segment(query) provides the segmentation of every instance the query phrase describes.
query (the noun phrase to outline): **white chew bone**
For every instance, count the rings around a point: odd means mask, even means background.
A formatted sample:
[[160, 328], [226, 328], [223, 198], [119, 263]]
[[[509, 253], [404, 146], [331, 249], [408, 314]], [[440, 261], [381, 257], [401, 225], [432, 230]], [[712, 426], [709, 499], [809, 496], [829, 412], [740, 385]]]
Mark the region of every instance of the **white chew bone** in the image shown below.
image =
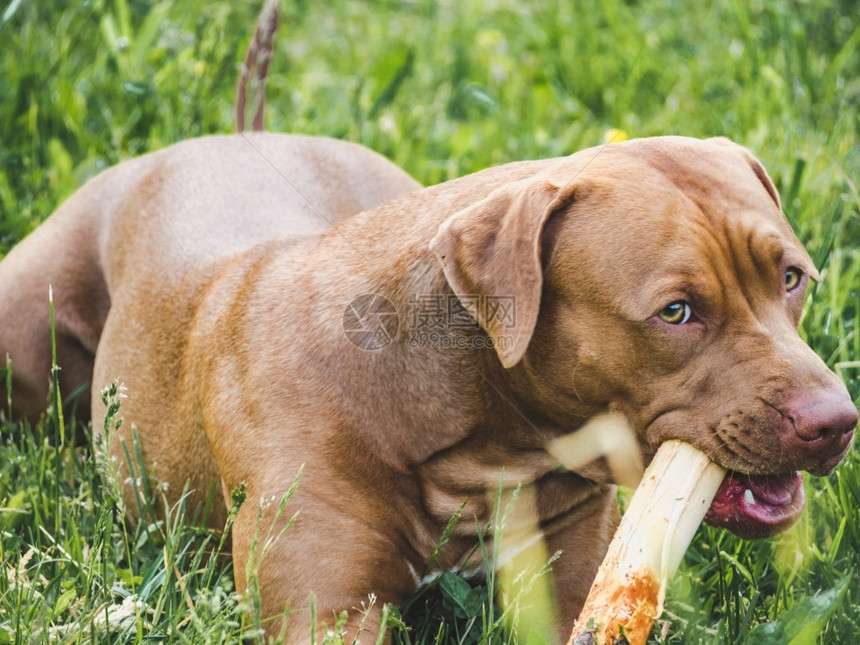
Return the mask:
[[646, 642], [654, 621], [661, 614], [668, 578], [673, 575], [723, 480], [725, 470], [711, 461], [704, 453], [681, 441], [668, 441], [661, 445], [634, 494], [611, 543], [567, 645], [625, 642], [635, 645]]

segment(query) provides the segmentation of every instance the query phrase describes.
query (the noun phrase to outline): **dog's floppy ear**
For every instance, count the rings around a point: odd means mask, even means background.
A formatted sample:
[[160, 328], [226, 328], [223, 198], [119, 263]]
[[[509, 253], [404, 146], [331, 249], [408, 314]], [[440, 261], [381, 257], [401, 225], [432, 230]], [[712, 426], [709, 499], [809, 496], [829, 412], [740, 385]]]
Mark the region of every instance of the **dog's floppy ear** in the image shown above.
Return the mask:
[[[539, 175], [497, 188], [482, 200], [454, 214], [442, 223], [429, 246], [441, 262], [447, 281], [466, 309], [494, 341], [494, 347], [504, 367], [510, 368], [520, 361], [531, 339], [537, 321], [543, 283], [540, 242], [542, 230], [550, 215], [567, 204], [574, 190], [569, 186], [560, 186], [546, 175]], [[498, 315], [495, 308], [487, 306], [487, 298], [513, 299], [516, 314], [513, 321]]]
[[761, 183], [765, 188], [775, 203], [778, 209], [782, 211], [780, 199], [776, 188], [764, 167], [757, 158], [747, 151], [750, 164], [755, 174]]
[[773, 182], [761, 162], [746, 148], [723, 137], [715, 137], [710, 140], [718, 144], [733, 148], [739, 152], [747, 159], [755, 175], [768, 193], [780, 211], [782, 210], [779, 194]]

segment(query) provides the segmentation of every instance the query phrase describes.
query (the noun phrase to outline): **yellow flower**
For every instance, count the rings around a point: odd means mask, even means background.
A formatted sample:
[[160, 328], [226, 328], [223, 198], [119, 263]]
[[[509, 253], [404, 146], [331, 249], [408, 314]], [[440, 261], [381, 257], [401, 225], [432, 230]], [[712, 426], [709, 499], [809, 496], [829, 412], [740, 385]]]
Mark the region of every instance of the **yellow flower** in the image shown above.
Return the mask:
[[605, 132], [603, 138], [605, 143], [618, 143], [629, 139], [625, 131], [613, 128]]

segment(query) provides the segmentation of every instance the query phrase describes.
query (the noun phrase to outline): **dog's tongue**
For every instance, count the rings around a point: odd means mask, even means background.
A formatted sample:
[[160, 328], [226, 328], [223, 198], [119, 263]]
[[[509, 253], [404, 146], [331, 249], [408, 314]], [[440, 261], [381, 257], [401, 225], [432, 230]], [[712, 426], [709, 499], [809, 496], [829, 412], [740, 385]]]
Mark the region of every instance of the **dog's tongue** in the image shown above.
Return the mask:
[[726, 475], [705, 517], [705, 521], [713, 526], [726, 528], [743, 538], [752, 539], [770, 536], [785, 530], [797, 520], [805, 504], [805, 495], [801, 476], [799, 472], [788, 475], [776, 476], [772, 475], [764, 476], [744, 475], [730, 470]]

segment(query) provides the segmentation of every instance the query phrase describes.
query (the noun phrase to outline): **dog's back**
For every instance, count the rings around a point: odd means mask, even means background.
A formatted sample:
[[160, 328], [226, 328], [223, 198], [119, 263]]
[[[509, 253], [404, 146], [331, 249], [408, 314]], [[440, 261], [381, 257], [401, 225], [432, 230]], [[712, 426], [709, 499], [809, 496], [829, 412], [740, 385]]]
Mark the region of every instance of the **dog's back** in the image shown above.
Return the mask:
[[[263, 133], [193, 139], [122, 164], [100, 174], [69, 199], [48, 221], [17, 247], [0, 263], [0, 355], [10, 355], [13, 374], [13, 416], [36, 420], [45, 409], [51, 365], [48, 301], [49, 285], [53, 291], [62, 394], [67, 395], [90, 384], [94, 359], [113, 297], [120, 285], [127, 294], [129, 284], [157, 280], [166, 294], [173, 284], [184, 283], [184, 297], [191, 297], [197, 288], [188, 282], [204, 282], [226, 259], [266, 239], [286, 235], [312, 235], [331, 228], [350, 216], [419, 186], [413, 179], [384, 158], [358, 145], [329, 139]], [[134, 327], [145, 322], [145, 314], [131, 320], [122, 335], [133, 345], [137, 337]], [[89, 418], [89, 397], [79, 397], [79, 418]], [[159, 303], [142, 303], [142, 307], [157, 308]]]

